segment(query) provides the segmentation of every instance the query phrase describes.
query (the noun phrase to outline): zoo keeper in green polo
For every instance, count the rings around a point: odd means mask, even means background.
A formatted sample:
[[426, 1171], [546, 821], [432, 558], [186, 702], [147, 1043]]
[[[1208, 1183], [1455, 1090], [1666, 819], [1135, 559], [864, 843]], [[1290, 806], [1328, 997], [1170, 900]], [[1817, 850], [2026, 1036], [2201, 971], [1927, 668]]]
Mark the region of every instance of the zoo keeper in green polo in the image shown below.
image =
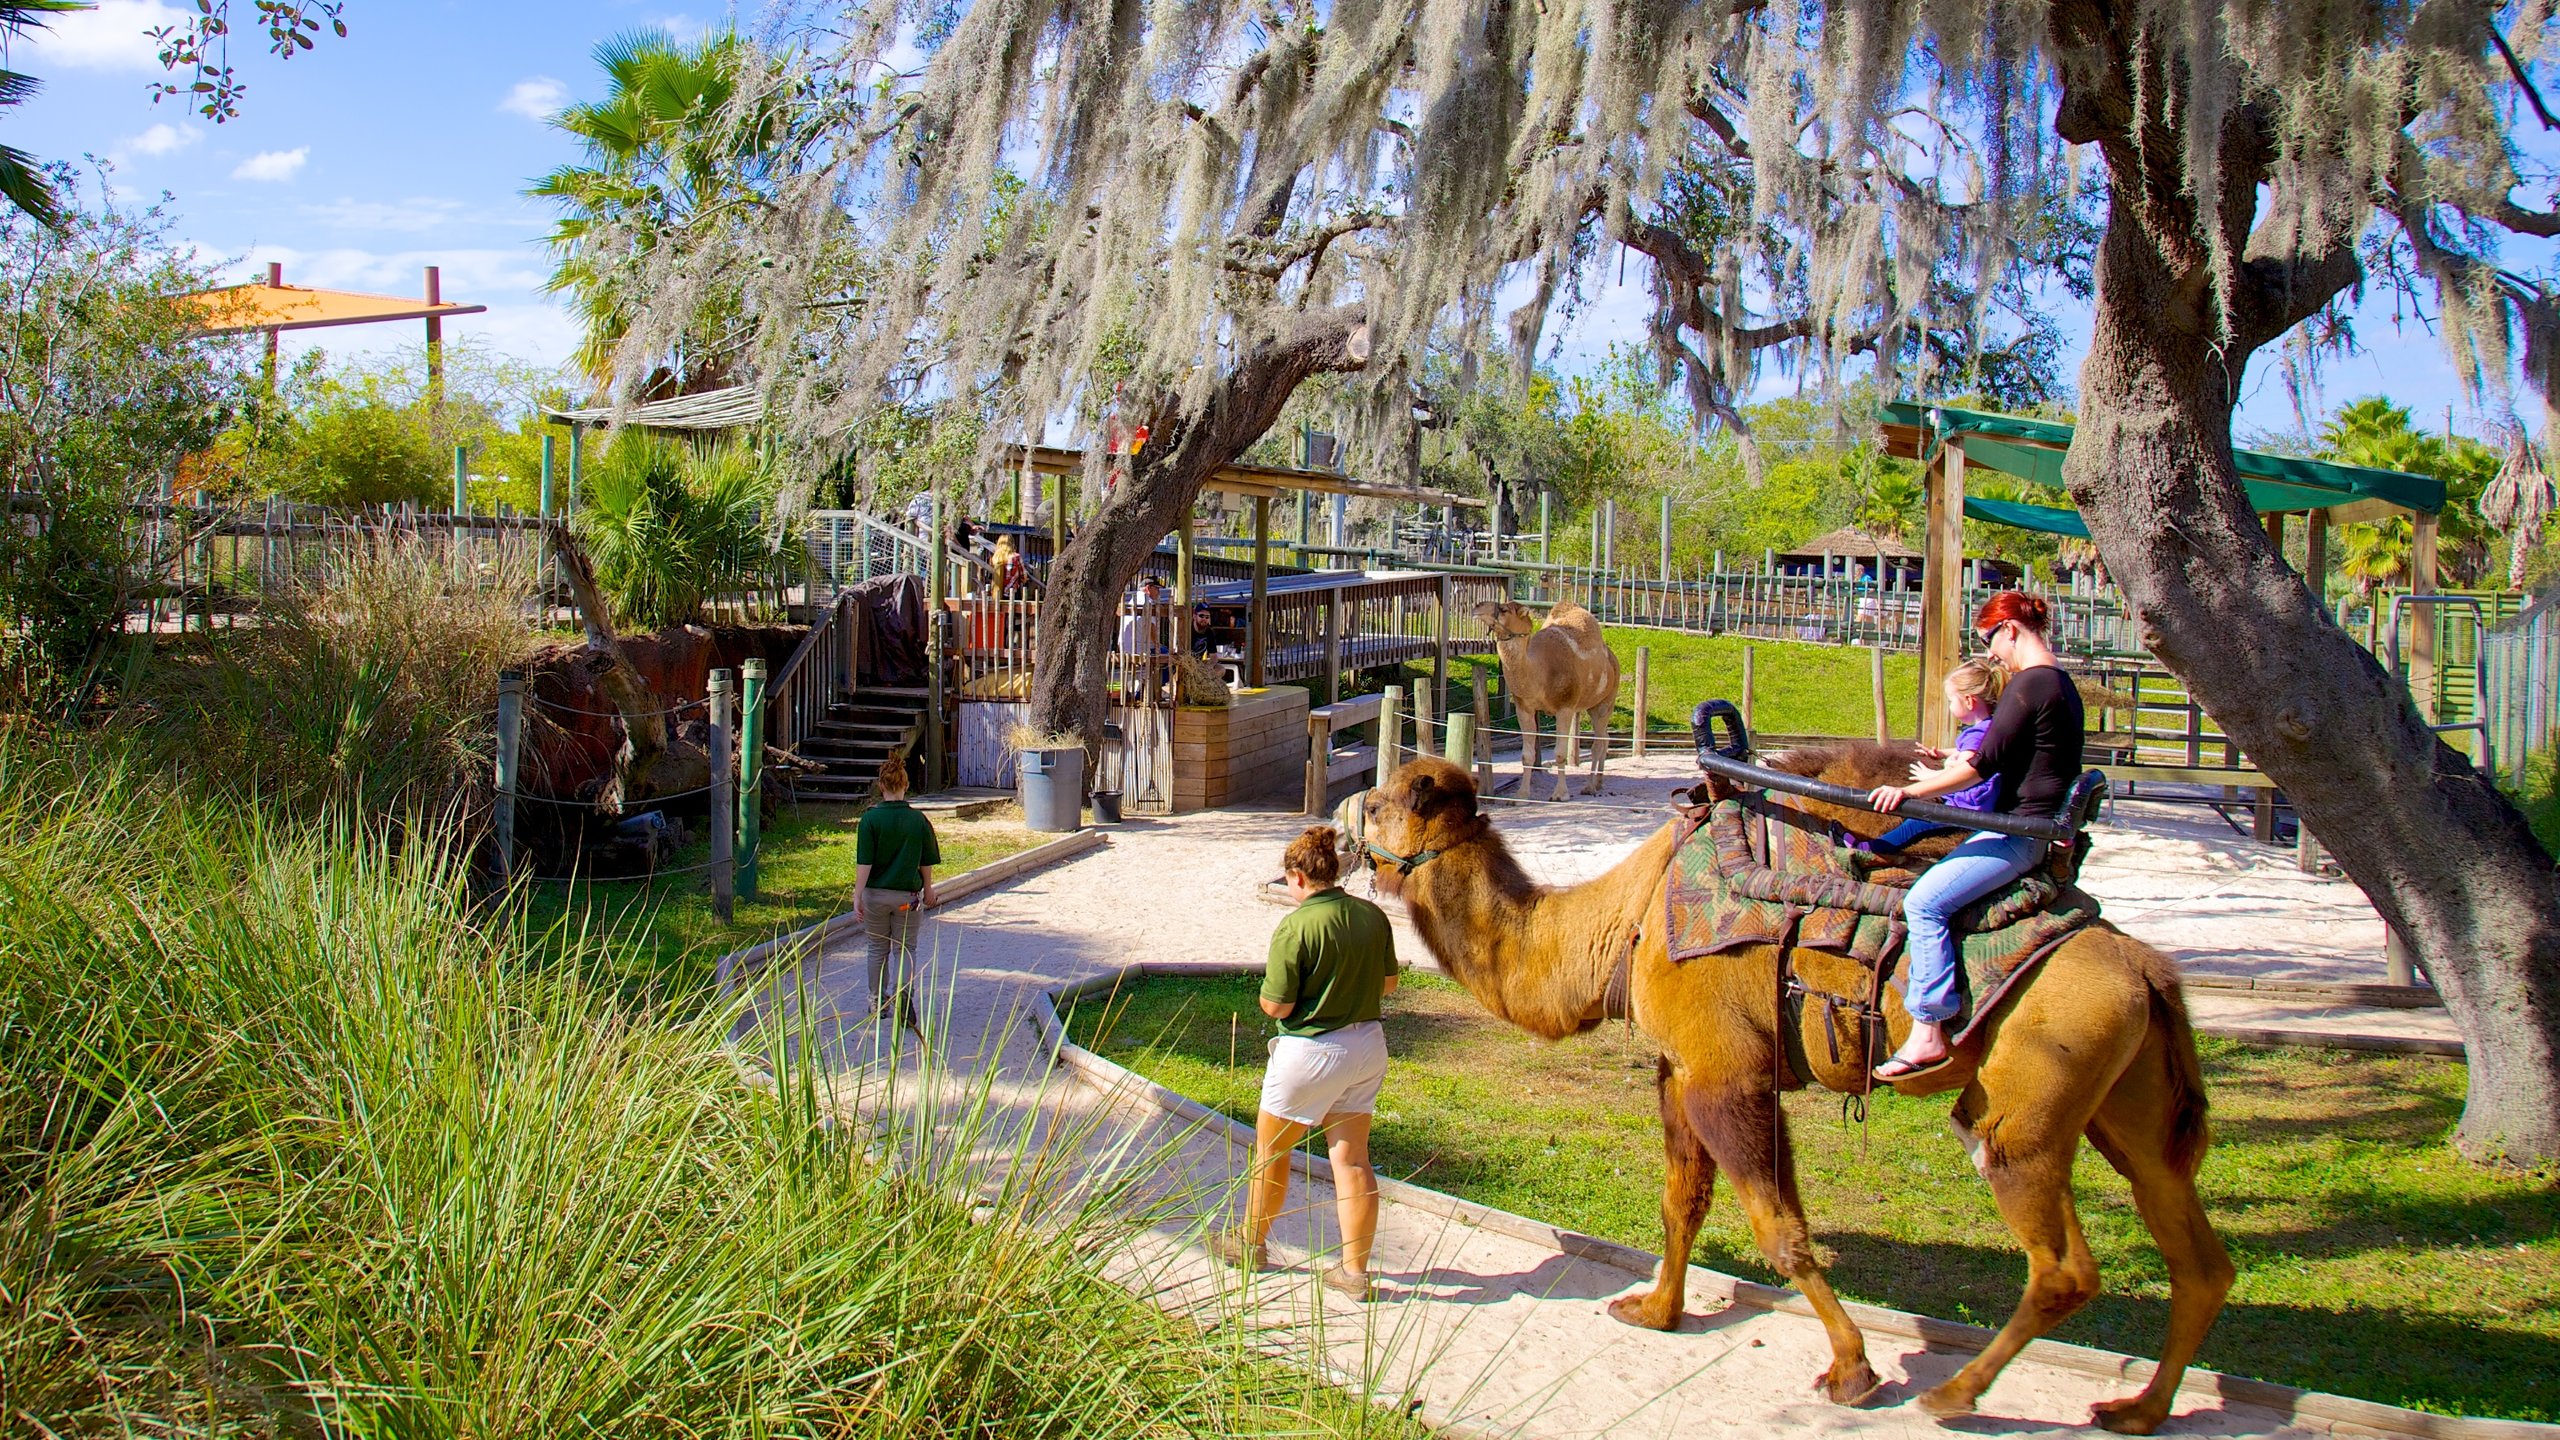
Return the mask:
[[877, 783], [877, 799], [857, 821], [856, 842], [855, 915], [867, 927], [868, 971], [875, 1019], [895, 1016], [899, 1024], [923, 1038], [908, 979], [921, 910], [937, 903], [932, 870], [942, 860], [931, 821], [907, 802], [909, 779], [905, 756], [896, 754], [882, 766]]
[[1292, 1149], [1319, 1126], [1327, 1136], [1342, 1243], [1341, 1261], [1322, 1276], [1327, 1287], [1362, 1300], [1370, 1296], [1369, 1262], [1378, 1212], [1376, 1177], [1369, 1154], [1370, 1128], [1388, 1058], [1380, 1019], [1382, 998], [1396, 989], [1398, 972], [1390, 923], [1381, 908], [1340, 889], [1336, 831], [1321, 825], [1307, 829], [1288, 847], [1284, 859], [1287, 887], [1297, 906], [1273, 934], [1259, 1005], [1279, 1031], [1270, 1041], [1258, 1116], [1256, 1153], [1243, 1226], [1220, 1232], [1211, 1242], [1219, 1256], [1252, 1270], [1266, 1267], [1268, 1232], [1286, 1200]]

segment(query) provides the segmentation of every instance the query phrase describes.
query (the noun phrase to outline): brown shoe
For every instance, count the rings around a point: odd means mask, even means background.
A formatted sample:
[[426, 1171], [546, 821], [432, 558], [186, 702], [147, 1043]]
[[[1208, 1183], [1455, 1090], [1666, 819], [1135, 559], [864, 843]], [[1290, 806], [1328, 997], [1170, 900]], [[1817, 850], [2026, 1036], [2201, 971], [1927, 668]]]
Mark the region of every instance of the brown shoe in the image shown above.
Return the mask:
[[1266, 1245], [1250, 1243], [1241, 1230], [1229, 1228], [1215, 1231], [1208, 1237], [1207, 1244], [1211, 1254], [1219, 1259], [1252, 1273], [1270, 1269]]
[[1325, 1287], [1358, 1302], [1366, 1302], [1374, 1298], [1373, 1277], [1365, 1272], [1353, 1272], [1347, 1266], [1337, 1265], [1326, 1269], [1321, 1278]]

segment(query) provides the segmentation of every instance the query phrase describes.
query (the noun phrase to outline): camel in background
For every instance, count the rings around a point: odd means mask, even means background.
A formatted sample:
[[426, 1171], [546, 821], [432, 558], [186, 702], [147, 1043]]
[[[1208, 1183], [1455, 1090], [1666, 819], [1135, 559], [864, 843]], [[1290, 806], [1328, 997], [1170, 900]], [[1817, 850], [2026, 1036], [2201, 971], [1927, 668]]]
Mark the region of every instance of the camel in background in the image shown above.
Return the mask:
[[[1651, 1291], [1614, 1300], [1608, 1311], [1627, 1324], [1671, 1331], [1682, 1319], [1688, 1259], [1719, 1170], [1737, 1192], [1762, 1253], [1810, 1302], [1828, 1331], [1834, 1359], [1820, 1380], [1835, 1403], [1856, 1404], [1878, 1388], [1860, 1333], [1831, 1288], [1808, 1233], [1777, 1089], [1782, 1048], [1778, 947], [1760, 944], [1672, 963], [1664, 927], [1667, 874], [1681, 827], [1669, 824], [1600, 878], [1559, 889], [1534, 884], [1483, 815], [1468, 772], [1433, 757], [1412, 761], [1360, 801], [1360, 839], [1382, 890], [1399, 895], [1438, 962], [1495, 1015], [1548, 1040], [1576, 1034], [1625, 1017], [1659, 1044], [1658, 1093], [1666, 1156], [1663, 1263]], [[1933, 1415], [1965, 1414], [2011, 1358], [2098, 1293], [2099, 1273], [2076, 1216], [2071, 1173], [2083, 1134], [2127, 1180], [2171, 1276], [2169, 1328], [2154, 1376], [2138, 1395], [2097, 1405], [2093, 1419], [2110, 1430], [2147, 1435], [2167, 1417], [2179, 1381], [2222, 1305], [2235, 1273], [2193, 1184], [2208, 1138], [2202, 1076], [2175, 966], [2158, 952], [2101, 921], [2069, 936], [1959, 1044], [1952, 1064], [1899, 1086], [1915, 1096], [1961, 1089], [1951, 1121], [2030, 1262], [2026, 1288], [2013, 1315], [1979, 1356], [1918, 1400]], [[1772, 766], [1863, 789], [1907, 775], [1912, 747], [1855, 743], [1772, 761]], [[1805, 1004], [1796, 1023], [1814, 1080], [1837, 1092], [1865, 1093], [1870, 1047], [1837, 1036], [1829, 1007]], [[1863, 993], [1864, 965], [1837, 955], [1799, 948], [1788, 955], [1806, 984], [1836, 993]], [[1867, 811], [1814, 805], [1825, 816], [1872, 837], [1894, 822]], [[1911, 1023], [1894, 989], [1886, 987], [1887, 1050], [1899, 1045]]]
[[1595, 617], [1579, 605], [1561, 601], [1551, 609], [1543, 626], [1528, 607], [1512, 601], [1485, 601], [1475, 611], [1494, 641], [1503, 677], [1522, 721], [1522, 797], [1530, 798], [1539, 766], [1538, 713], [1551, 713], [1557, 720], [1557, 800], [1568, 798], [1568, 770], [1577, 762], [1575, 720], [1588, 716], [1593, 734], [1592, 775], [1583, 793], [1594, 793], [1604, 784], [1608, 726], [1620, 683], [1620, 668]]

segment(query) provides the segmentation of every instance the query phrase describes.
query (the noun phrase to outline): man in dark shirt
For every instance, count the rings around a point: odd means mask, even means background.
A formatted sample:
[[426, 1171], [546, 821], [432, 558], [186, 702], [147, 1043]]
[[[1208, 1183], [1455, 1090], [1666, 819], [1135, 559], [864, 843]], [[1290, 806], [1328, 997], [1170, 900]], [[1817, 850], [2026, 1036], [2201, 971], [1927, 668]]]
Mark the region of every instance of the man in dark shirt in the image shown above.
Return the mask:
[[894, 1014], [901, 1026], [923, 1037], [908, 978], [920, 911], [936, 903], [932, 872], [941, 859], [932, 823], [906, 801], [909, 782], [904, 755], [893, 755], [882, 767], [877, 784], [878, 800], [860, 816], [856, 831], [855, 915], [867, 927], [868, 969], [875, 1019]]

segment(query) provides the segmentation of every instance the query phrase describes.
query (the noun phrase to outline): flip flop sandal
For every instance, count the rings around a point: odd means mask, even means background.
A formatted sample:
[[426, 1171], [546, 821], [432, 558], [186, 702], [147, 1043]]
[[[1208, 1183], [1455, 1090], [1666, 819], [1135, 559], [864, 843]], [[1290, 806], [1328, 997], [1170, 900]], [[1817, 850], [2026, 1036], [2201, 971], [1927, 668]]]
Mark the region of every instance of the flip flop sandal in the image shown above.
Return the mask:
[[1936, 1073], [1953, 1063], [1955, 1057], [1952, 1051], [1931, 1061], [1916, 1063], [1903, 1061], [1898, 1057], [1890, 1058], [1873, 1069], [1872, 1076], [1877, 1081], [1890, 1084], [1903, 1082]]

